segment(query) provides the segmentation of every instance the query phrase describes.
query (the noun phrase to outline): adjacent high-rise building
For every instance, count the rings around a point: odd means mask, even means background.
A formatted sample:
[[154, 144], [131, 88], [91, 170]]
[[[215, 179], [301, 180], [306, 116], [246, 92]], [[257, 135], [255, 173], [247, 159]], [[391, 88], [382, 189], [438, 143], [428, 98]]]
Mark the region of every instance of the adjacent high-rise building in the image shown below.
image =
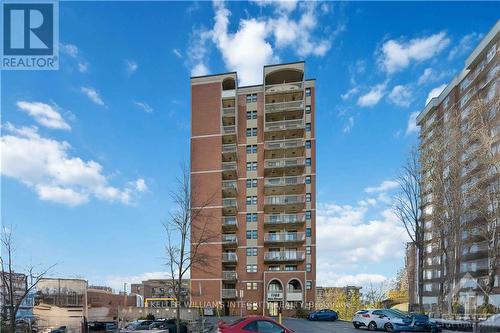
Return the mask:
[[193, 222], [193, 232], [203, 231], [217, 236], [196, 250], [210, 256], [210, 265], [193, 264], [190, 274], [192, 304], [207, 307], [221, 307], [226, 314], [253, 314], [278, 315], [280, 309], [285, 314], [292, 314], [297, 308], [312, 305], [315, 299], [316, 266], [315, 203], [316, 164], [315, 159], [315, 80], [305, 80], [304, 61], [263, 67], [263, 85], [238, 86], [238, 78], [235, 72], [191, 78], [191, 171], [192, 205], [205, 213], [197, 214]]
[[[500, 32], [500, 20], [487, 34], [466, 60], [464, 69], [449, 83], [439, 96], [431, 99], [417, 118], [417, 122], [420, 127], [420, 150], [422, 161], [422, 216], [424, 228], [424, 239], [423, 290], [417, 291], [423, 295], [423, 305], [426, 310], [439, 311], [444, 297], [448, 297], [447, 304], [453, 304], [452, 311], [473, 314], [487, 299], [490, 304], [500, 306], [500, 265], [491, 265], [500, 260], [498, 246], [491, 242], [500, 235], [500, 227], [498, 223], [498, 197], [493, 197], [499, 190], [498, 166], [500, 161], [500, 117], [496, 106], [492, 106], [498, 97]], [[491, 108], [481, 115], [476, 103], [482, 103], [482, 108]], [[439, 221], [454, 220], [455, 224], [444, 224]], [[489, 203], [485, 201], [489, 197], [494, 199]], [[451, 264], [445, 265], [447, 259]]]

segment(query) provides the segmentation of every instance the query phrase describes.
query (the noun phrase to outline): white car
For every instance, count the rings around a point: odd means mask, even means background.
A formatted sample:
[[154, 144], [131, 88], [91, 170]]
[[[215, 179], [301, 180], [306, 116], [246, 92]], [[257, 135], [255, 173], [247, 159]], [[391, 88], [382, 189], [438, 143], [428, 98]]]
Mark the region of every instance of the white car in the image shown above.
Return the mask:
[[384, 330], [388, 332], [392, 332], [399, 326], [404, 326], [410, 323], [404, 321], [405, 317], [394, 312], [385, 310], [375, 309], [370, 309], [368, 310], [361, 310], [355, 313], [352, 322], [355, 328], [366, 327], [371, 331], [378, 330]]

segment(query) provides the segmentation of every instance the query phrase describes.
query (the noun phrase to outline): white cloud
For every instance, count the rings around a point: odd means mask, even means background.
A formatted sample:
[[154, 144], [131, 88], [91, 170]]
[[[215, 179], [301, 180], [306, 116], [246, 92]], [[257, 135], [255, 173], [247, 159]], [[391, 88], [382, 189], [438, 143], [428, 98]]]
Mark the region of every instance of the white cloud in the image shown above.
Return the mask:
[[417, 122], [416, 120], [419, 114], [419, 112], [412, 112], [409, 117], [406, 131], [406, 135], [409, 135], [413, 133], [417, 133], [419, 130], [418, 125], [417, 127]]
[[379, 103], [379, 102], [385, 94], [386, 85], [384, 82], [383, 84], [379, 84], [372, 87], [369, 92], [364, 95], [363, 95], [358, 98], [357, 105], [361, 107], [371, 107]]
[[367, 193], [373, 193], [386, 192], [394, 189], [398, 187], [399, 186], [397, 181], [391, 180], [384, 180], [381, 184], [375, 187], [368, 187], [363, 190]]
[[[264, 65], [279, 62], [278, 50], [289, 49], [301, 58], [309, 56], [324, 56], [331, 46], [332, 39], [346, 28], [340, 22], [336, 29], [325, 37], [317, 33], [319, 26], [317, 16], [325, 13], [321, 7], [318, 15], [318, 4], [312, 2], [308, 3], [292, 4], [288, 2], [258, 2], [262, 6], [271, 4], [277, 8], [272, 17], [260, 16], [256, 18], [241, 18], [235, 32], [229, 31], [231, 13], [224, 2], [215, 1], [213, 7], [215, 12], [214, 25], [211, 30], [199, 29], [193, 31], [189, 48], [187, 52], [187, 63], [192, 75], [206, 75], [209, 71], [207, 57], [210, 48], [209, 41], [213, 43], [221, 54], [225, 65], [228, 70], [237, 71], [241, 85], [258, 84], [262, 82], [262, 69]], [[288, 14], [296, 8], [298, 12], [297, 19], [293, 18]], [[325, 27], [321, 27], [323, 32]]]
[[81, 55], [81, 53], [79, 49], [76, 45], [72, 44], [65, 44], [61, 43], [60, 46], [60, 50], [62, 54], [65, 54], [69, 56], [77, 61], [77, 67], [79, 72], [84, 73], [88, 71], [89, 64], [88, 63]]
[[18, 108], [19, 108], [27, 113], [39, 124], [46, 127], [53, 129], [58, 129], [69, 130], [71, 129], [70, 125], [66, 122], [58, 111], [57, 105], [52, 106], [44, 103], [38, 102], [18, 101], [16, 104]]
[[441, 32], [427, 37], [417, 38], [406, 41], [389, 40], [383, 43], [381, 49], [381, 53], [379, 57], [379, 63], [384, 70], [390, 74], [400, 71], [408, 67], [411, 61], [422, 61], [427, 60], [440, 53], [449, 45], [450, 41], [445, 32]]
[[172, 51], [177, 58], [182, 59], [182, 55], [180, 51], [179, 50], [174, 48]]
[[78, 64], [78, 68], [79, 72], [84, 73], [88, 71], [88, 66], [89, 66], [87, 62], [79, 62]]
[[151, 279], [164, 279], [168, 278], [168, 274], [165, 272], [158, 271], [156, 272], [147, 272], [139, 274], [133, 275], [110, 275], [105, 277], [103, 281], [98, 281], [99, 283], [103, 283], [104, 285], [112, 287], [116, 291], [123, 290], [124, 283], [127, 283], [128, 286], [132, 283], [140, 283], [143, 281]]
[[148, 104], [146, 102], [134, 101], [134, 104], [138, 107], [145, 111], [145, 112], [150, 113], [154, 111], [154, 109]]
[[354, 125], [354, 119], [352, 116], [347, 119], [347, 122], [343, 128], [343, 133], [345, 134], [350, 133]]
[[381, 284], [389, 279], [389, 278], [383, 275], [379, 274], [362, 273], [356, 274], [340, 274], [336, 272], [336, 269], [328, 269], [328, 266], [324, 267], [323, 263], [318, 263], [318, 271], [325, 269], [325, 272], [319, 275], [317, 285], [319, 286], [338, 287], [353, 286], [351, 285], [365, 287], [372, 285], [377, 285]]
[[101, 106], [105, 106], [105, 104], [99, 94], [98, 91], [91, 87], [81, 87], [80, 89], [82, 93], [83, 93], [94, 103]]
[[448, 60], [452, 60], [467, 53], [471, 48], [477, 44], [479, 40], [483, 37], [483, 35], [475, 32], [472, 32], [462, 37], [457, 45], [451, 49], [448, 55]]
[[[371, 267], [396, 261], [403, 261], [407, 236], [405, 231], [390, 208], [382, 210], [379, 214], [380, 218], [372, 219], [367, 218], [368, 211], [371, 206], [365, 201], [361, 201], [355, 206], [331, 204], [319, 204], [317, 214], [317, 268], [319, 285], [343, 285], [355, 282], [362, 285], [371, 282], [381, 282], [387, 278], [381, 275], [372, 273], [360, 272], [362, 274], [351, 274], [354, 270], [360, 267]], [[350, 235], [345, 238], [341, 235]], [[335, 282], [336, 278], [341, 280]], [[353, 279], [350, 283], [348, 279]], [[342, 273], [346, 271], [351, 273]]]
[[353, 87], [345, 93], [341, 95], [341, 99], [343, 100], [347, 100], [359, 92], [359, 88], [357, 87]]
[[118, 188], [109, 184], [109, 180], [103, 173], [102, 166], [93, 160], [85, 161], [78, 157], [73, 157], [68, 154], [71, 149], [70, 144], [64, 141], [59, 141], [41, 136], [38, 132], [36, 127], [24, 127], [18, 128], [8, 122], [4, 127], [5, 133], [1, 138], [2, 166], [1, 175], [15, 179], [36, 191], [40, 199], [73, 206], [87, 202], [91, 196], [100, 199], [112, 202], [119, 202], [125, 204], [132, 204], [138, 192], [146, 191], [147, 187], [142, 178], [128, 184], [122, 188]]
[[422, 85], [426, 83], [431, 80], [434, 74], [434, 72], [432, 68], [426, 68], [420, 77], [419, 76], [418, 83], [420, 85]]
[[396, 105], [402, 107], [409, 107], [410, 104], [412, 99], [412, 93], [411, 89], [407, 86], [400, 85], [396, 85], [389, 94], [388, 97], [391, 102]]
[[288, 13], [290, 13], [296, 9], [298, 1], [296, 0], [253, 0], [251, 1], [258, 5], [263, 7], [266, 6], [275, 6], [278, 11], [282, 11]]
[[136, 72], [138, 68], [138, 63], [133, 60], [125, 60], [124, 63], [125, 61], [126, 72], [130, 75]]
[[428, 95], [426, 100], [425, 105], [427, 105], [432, 98], [437, 97], [441, 94], [442, 91], [446, 88], [447, 84], [443, 84], [431, 90]]

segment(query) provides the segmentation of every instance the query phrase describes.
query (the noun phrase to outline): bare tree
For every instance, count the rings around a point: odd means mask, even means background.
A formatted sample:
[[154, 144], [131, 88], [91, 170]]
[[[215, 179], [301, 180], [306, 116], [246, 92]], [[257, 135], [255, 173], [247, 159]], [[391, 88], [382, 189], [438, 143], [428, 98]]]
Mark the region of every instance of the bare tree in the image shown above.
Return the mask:
[[417, 292], [419, 309], [422, 305], [423, 275], [424, 251], [424, 230], [423, 223], [421, 219], [421, 176], [420, 157], [417, 149], [413, 148], [404, 166], [401, 174], [398, 178], [399, 190], [395, 197], [393, 209], [400, 222], [403, 224], [408, 235], [411, 240], [415, 245], [417, 252], [417, 263], [416, 267], [417, 279]]
[[213, 201], [213, 195], [205, 198], [193, 188], [190, 179], [189, 169], [184, 165], [181, 168], [182, 173], [180, 178], [177, 178], [177, 188], [170, 193], [175, 207], [164, 224], [167, 236], [167, 242], [166, 249], [168, 273], [176, 299], [176, 322], [177, 332], [180, 332], [180, 311], [182, 295], [182, 282], [185, 275], [192, 267], [209, 271], [212, 266], [213, 258], [206, 249], [205, 244], [219, 240], [219, 234], [211, 228], [213, 217], [207, 208]]
[[[14, 272], [14, 257], [15, 250], [13, 242], [13, 235], [12, 228], [8, 228], [3, 226], [1, 232], [1, 237], [2, 255], [0, 258], [2, 285], [2, 301], [4, 308], [2, 311], [2, 319], [8, 321], [8, 332], [15, 333], [15, 326], [16, 316], [21, 305], [31, 291], [36, 287], [37, 283], [51, 271], [56, 265], [52, 265], [46, 268], [38, 269], [33, 265], [29, 265], [24, 272]], [[22, 288], [20, 284], [24, 285]]]
[[476, 148], [475, 160], [467, 165], [467, 173], [471, 174], [472, 181], [470, 187], [470, 206], [479, 215], [472, 225], [477, 231], [478, 236], [487, 243], [488, 261], [488, 274], [484, 286], [485, 296], [485, 305], [489, 304], [489, 296], [493, 290], [500, 259], [500, 223], [499, 219], [500, 213], [499, 209], [500, 195], [500, 140], [498, 136], [500, 129], [500, 116], [499, 112], [500, 102], [500, 95], [498, 88], [493, 98], [479, 98], [472, 102], [469, 120], [469, 127], [467, 139]]

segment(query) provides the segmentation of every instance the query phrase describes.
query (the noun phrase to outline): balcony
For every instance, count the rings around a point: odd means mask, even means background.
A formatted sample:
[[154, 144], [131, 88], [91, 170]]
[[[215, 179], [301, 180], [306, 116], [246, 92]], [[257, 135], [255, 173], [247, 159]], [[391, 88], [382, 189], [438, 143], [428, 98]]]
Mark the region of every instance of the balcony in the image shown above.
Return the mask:
[[275, 121], [281, 119], [284, 117], [291, 118], [302, 118], [304, 114], [304, 101], [300, 100], [296, 101], [294, 100], [292, 101], [288, 101], [271, 103], [267, 103], [265, 106], [266, 121]]
[[235, 289], [222, 289], [222, 299], [233, 299], [237, 298], [237, 290]]
[[222, 238], [221, 236], [222, 241], [222, 245], [227, 248], [230, 248], [237, 247], [237, 236], [234, 234], [222, 234]]
[[227, 162], [236, 161], [237, 155], [237, 145], [235, 144], [223, 144], [222, 147], [222, 158], [223, 162]]
[[236, 264], [238, 260], [237, 255], [236, 253], [232, 252], [225, 252], [223, 253], [222, 254], [222, 262], [226, 264]]
[[302, 301], [302, 291], [287, 291], [286, 296], [286, 300], [289, 301]]
[[236, 281], [237, 279], [237, 275], [236, 271], [222, 271], [222, 280], [227, 281]]
[[265, 176], [268, 177], [284, 175], [301, 175], [304, 173], [305, 163], [306, 159], [302, 157], [296, 158], [286, 158], [270, 159], [266, 159], [264, 162]]
[[305, 253], [302, 251], [275, 251], [271, 252], [266, 252], [264, 255], [264, 261], [267, 262], [299, 262], [304, 260], [305, 258]]
[[234, 125], [229, 125], [225, 126], [222, 126], [221, 129], [223, 144], [231, 144], [236, 143], [236, 126]]
[[265, 215], [264, 223], [265, 225], [274, 226], [295, 226], [300, 225], [305, 223], [305, 215], [303, 214], [268, 214], [270, 215]]
[[282, 177], [266, 178], [264, 184], [264, 191], [265, 195], [286, 194], [299, 194], [304, 193], [305, 189], [305, 176], [289, 176], [287, 177]]
[[264, 146], [265, 150], [265, 158], [271, 158], [277, 155], [288, 157], [293, 157], [304, 156], [305, 148], [305, 141], [302, 139], [289, 139], [287, 140], [266, 141]]
[[266, 233], [264, 236], [264, 242], [269, 244], [274, 243], [272, 244], [293, 243], [301, 243], [305, 241], [305, 233], [303, 232], [283, 232], [279, 233]]
[[237, 229], [238, 228], [237, 219], [236, 217], [223, 217], [223, 220], [222, 227], [224, 231], [233, 231]]
[[265, 87], [266, 91], [266, 95], [276, 94], [291, 93], [299, 92], [303, 92], [303, 82], [292, 82], [288, 83], [283, 83], [270, 85], [266, 85]]
[[301, 212], [305, 207], [305, 195], [282, 195], [280, 196], [266, 196], [264, 204], [264, 212], [267, 213], [296, 212]]
[[226, 107], [222, 108], [222, 116], [225, 117], [230, 117], [234, 118], [235, 116], [235, 108], [234, 106], [232, 107]]
[[222, 211], [223, 215], [236, 215], [237, 211], [237, 202], [236, 198], [224, 198], [222, 201]]
[[222, 176], [223, 180], [233, 180], [237, 179], [237, 163], [235, 162], [223, 162], [222, 165]]
[[295, 119], [291, 120], [274, 121], [270, 122], [266, 121], [264, 131], [266, 141], [275, 139], [276, 138], [290, 139], [295, 138], [301, 138], [304, 136], [305, 124], [303, 119]]
[[237, 195], [237, 181], [235, 180], [225, 180], [223, 181], [222, 182], [222, 195], [224, 198], [229, 197], [236, 197]]

